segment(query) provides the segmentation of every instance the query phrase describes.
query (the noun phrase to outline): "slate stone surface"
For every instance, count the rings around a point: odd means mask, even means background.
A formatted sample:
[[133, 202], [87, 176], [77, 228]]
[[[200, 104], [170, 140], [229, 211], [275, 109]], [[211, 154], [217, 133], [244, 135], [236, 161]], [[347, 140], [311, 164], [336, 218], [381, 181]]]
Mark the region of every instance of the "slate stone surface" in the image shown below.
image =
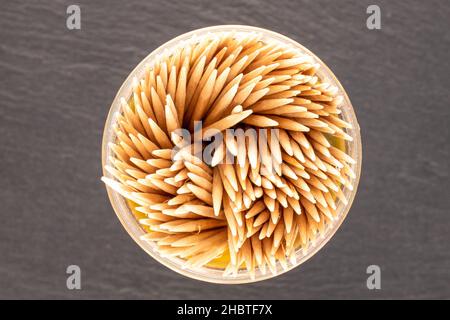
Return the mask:
[[[450, 298], [450, 281], [449, 145], [449, 25], [450, 7], [448, 1], [261, 1], [110, 1], [2, 1], [0, 13], [0, 197], [0, 298], [78, 299], [97, 298], [149, 299], [240, 298], [270, 299], [357, 298], [381, 299], [394, 298]], [[233, 286], [215, 285], [188, 279], [167, 269], [145, 254], [126, 233], [113, 213], [100, 177], [101, 173], [100, 147], [104, 122], [113, 97], [127, 75], [141, 59], [161, 44], [180, 34], [197, 28], [221, 24], [245, 24], [268, 28], [293, 38], [309, 48], [325, 61], [344, 85], [354, 105], [362, 129], [363, 149], [363, 172], [357, 197], [346, 221], [329, 244], [309, 261], [298, 268], [274, 279], [254, 284]], [[366, 267], [372, 263], [382, 267], [382, 290], [372, 292], [366, 288]], [[73, 263], [82, 268], [82, 291], [66, 290], [66, 267]], [[366, 9], [369, 4], [379, 4], [382, 15], [382, 29], [373, 31], [366, 29]], [[71, 4], [81, 5], [81, 31], [69, 31], [66, 27], [66, 7]]]

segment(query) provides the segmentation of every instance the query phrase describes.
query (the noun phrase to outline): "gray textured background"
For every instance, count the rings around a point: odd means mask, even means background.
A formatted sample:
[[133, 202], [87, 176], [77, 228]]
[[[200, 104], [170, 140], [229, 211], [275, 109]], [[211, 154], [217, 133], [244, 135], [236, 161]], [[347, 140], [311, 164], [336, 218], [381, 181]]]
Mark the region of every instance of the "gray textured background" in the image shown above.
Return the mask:
[[[48, 1], [2, 1], [0, 8], [0, 298], [176, 298], [261, 298], [288, 299], [311, 298], [450, 298], [450, 224], [448, 188], [449, 136], [449, 26], [450, 6], [448, 1], [186, 1]], [[247, 24], [271, 29], [293, 38], [312, 50], [330, 66], [349, 93], [361, 125], [363, 142], [363, 172], [357, 197], [346, 221], [329, 244], [309, 261], [293, 271], [271, 280], [249, 285], [229, 286], [208, 284], [185, 278], [167, 269], [145, 254], [126, 233], [113, 212], [102, 184], [100, 150], [103, 125], [111, 102], [122, 82], [138, 62], [159, 45], [182, 33], [198, 28], [217, 24]], [[366, 287], [366, 266], [376, 263], [382, 267], [382, 291], [369, 291]], [[82, 267], [82, 291], [66, 290], [66, 266], [76, 264]], [[372, 3], [380, 5], [382, 13], [382, 30], [370, 31], [366, 28], [366, 7]], [[81, 5], [82, 28], [79, 32], [66, 29], [66, 9], [69, 4]]]

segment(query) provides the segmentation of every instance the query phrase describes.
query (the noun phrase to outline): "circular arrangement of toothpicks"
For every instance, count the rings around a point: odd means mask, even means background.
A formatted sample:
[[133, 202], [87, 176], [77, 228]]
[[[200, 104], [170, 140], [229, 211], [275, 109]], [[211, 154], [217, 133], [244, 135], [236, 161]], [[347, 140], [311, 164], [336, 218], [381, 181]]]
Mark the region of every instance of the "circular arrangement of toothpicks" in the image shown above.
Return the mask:
[[355, 160], [346, 152], [353, 139], [352, 125], [342, 117], [343, 96], [339, 89], [318, 75], [320, 64], [311, 56], [289, 45], [265, 40], [260, 33], [222, 31], [191, 38], [172, 47], [148, 64], [142, 77], [133, 79], [131, 96], [120, 97], [120, 111], [115, 113], [113, 126], [114, 138], [107, 147], [111, 155], [102, 179], [107, 186], [127, 199], [139, 215], [139, 222], [145, 232], [141, 239], [155, 244], [160, 256], [182, 258], [183, 268], [192, 269], [204, 267], [222, 259], [224, 277], [233, 277], [243, 270], [253, 279], [257, 272], [274, 274], [296, 263], [297, 253], [308, 249], [338, 217], [337, 203], [347, 204], [346, 190], [355, 188]]

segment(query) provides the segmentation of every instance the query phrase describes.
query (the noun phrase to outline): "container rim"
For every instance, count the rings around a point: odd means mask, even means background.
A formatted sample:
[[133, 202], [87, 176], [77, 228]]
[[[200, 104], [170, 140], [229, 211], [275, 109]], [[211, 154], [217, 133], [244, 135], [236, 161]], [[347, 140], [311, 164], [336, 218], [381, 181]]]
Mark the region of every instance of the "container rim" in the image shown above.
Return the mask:
[[114, 211], [122, 225], [134, 241], [149, 255], [163, 265], [174, 271], [187, 277], [212, 283], [227, 284], [240, 284], [257, 282], [275, 277], [289, 271], [305, 262], [318, 252], [334, 235], [345, 219], [352, 205], [357, 191], [361, 173], [362, 155], [362, 147], [360, 130], [354, 110], [347, 94], [337, 78], [324, 62], [308, 49], [297, 42], [279, 33], [262, 28], [243, 25], [219, 25], [193, 30], [176, 37], [160, 46], [145, 57], [131, 72], [118, 90], [109, 110], [104, 128], [102, 142], [102, 166], [103, 176], [112, 177], [105, 169], [105, 165], [109, 164], [111, 151], [108, 145], [116, 137], [113, 133], [112, 126], [115, 122], [114, 116], [116, 112], [120, 112], [120, 97], [131, 97], [133, 77], [142, 78], [145, 69], [145, 65], [161, 54], [167, 49], [171, 49], [175, 45], [196, 35], [200, 37], [210, 33], [233, 31], [244, 33], [260, 33], [264, 38], [273, 40], [290, 45], [311, 56], [320, 66], [318, 73], [320, 78], [325, 79], [337, 87], [344, 100], [341, 108], [344, 118], [352, 124], [351, 135], [354, 140], [350, 143], [346, 142], [346, 148], [350, 149], [350, 155], [357, 161], [353, 167], [356, 177], [353, 181], [353, 190], [343, 189], [349, 203], [345, 206], [339, 201], [337, 210], [338, 217], [327, 229], [323, 235], [319, 236], [308, 248], [305, 254], [300, 249], [296, 251], [297, 262], [293, 265], [289, 264], [288, 268], [284, 269], [277, 262], [277, 273], [273, 275], [270, 271], [263, 275], [258, 269], [254, 279], [250, 278], [247, 273], [239, 273], [237, 277], [222, 277], [222, 270], [205, 267], [198, 269], [183, 269], [176, 261], [182, 259], [177, 259], [162, 257], [148, 242], [141, 240], [140, 236], [145, 233], [135, 218], [123, 197], [109, 187], [106, 187], [109, 199]]

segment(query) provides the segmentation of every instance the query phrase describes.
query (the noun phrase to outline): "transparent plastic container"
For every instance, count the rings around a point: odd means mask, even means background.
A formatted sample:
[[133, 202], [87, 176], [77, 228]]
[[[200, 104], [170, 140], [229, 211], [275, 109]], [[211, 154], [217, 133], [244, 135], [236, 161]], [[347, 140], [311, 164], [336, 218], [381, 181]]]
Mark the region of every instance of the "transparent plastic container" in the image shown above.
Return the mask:
[[[196, 269], [189, 269], [181, 268], [184, 260], [174, 257], [162, 257], [156, 249], [158, 245], [139, 239], [145, 232], [134, 216], [125, 199], [118, 193], [107, 186], [108, 194], [112, 207], [123, 226], [136, 243], [152, 257], [163, 265], [187, 277], [214, 283], [235, 284], [255, 282], [271, 278], [288, 271], [304, 263], [323, 247], [333, 236], [348, 214], [356, 193], [360, 177], [362, 157], [360, 130], [352, 105], [344, 89], [331, 71], [317, 56], [297, 42], [280, 34], [264, 29], [249, 26], [233, 25], [221, 25], [195, 30], [176, 37], [161, 46], [145, 57], [129, 75], [120, 88], [112, 103], [105, 125], [102, 144], [102, 166], [111, 165], [111, 158], [113, 154], [107, 143], [115, 141], [116, 137], [113, 130], [114, 114], [121, 111], [120, 97], [128, 99], [132, 96], [132, 81], [134, 77], [140, 79], [144, 76], [146, 64], [152, 62], [165, 51], [178, 46], [185, 41], [190, 39], [195, 35], [197, 39], [207, 34], [228, 31], [234, 31], [238, 33], [258, 33], [262, 35], [262, 40], [266, 42], [278, 42], [292, 47], [312, 57], [321, 66], [316, 74], [323, 80], [337, 87], [344, 99], [341, 107], [343, 119], [352, 125], [353, 129], [347, 129], [347, 133], [354, 138], [352, 142], [346, 141], [345, 150], [357, 163], [351, 166], [357, 176], [352, 182], [354, 187], [352, 191], [346, 188], [342, 189], [348, 201], [348, 205], [344, 205], [341, 201], [336, 201], [338, 218], [327, 226], [326, 231], [315, 239], [306, 250], [302, 249], [297, 250], [296, 255], [297, 264], [289, 265], [286, 271], [277, 261], [277, 274], [267, 273], [263, 274], [260, 270], [256, 270], [255, 278], [251, 279], [246, 269], [240, 270], [236, 276], [223, 277], [223, 270], [206, 266]], [[104, 176], [111, 177], [107, 170], [103, 169]]]

